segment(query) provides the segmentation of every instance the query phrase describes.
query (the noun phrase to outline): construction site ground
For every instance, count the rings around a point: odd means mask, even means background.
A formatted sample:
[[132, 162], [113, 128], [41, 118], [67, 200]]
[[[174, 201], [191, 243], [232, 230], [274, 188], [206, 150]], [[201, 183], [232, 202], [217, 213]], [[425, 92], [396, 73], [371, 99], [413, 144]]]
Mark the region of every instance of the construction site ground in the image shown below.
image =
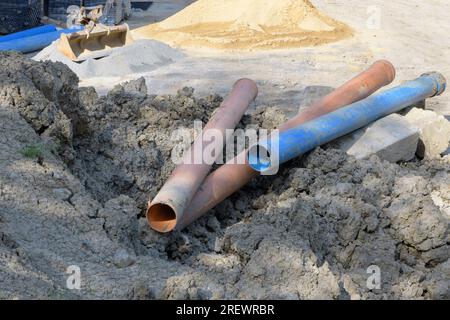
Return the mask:
[[[160, 68], [121, 77], [91, 77], [81, 80], [65, 64], [35, 61], [16, 53], [0, 53], [0, 299], [304, 299], [450, 299], [450, 156], [396, 163], [380, 160], [376, 155], [361, 161], [327, 145], [284, 165], [278, 175], [259, 177], [183, 231], [161, 234], [150, 229], [144, 215], [148, 199], [154, 197], [174, 168], [170, 153], [177, 142], [170, 138], [175, 129], [192, 130], [193, 120], [207, 121], [237, 79], [248, 76], [258, 83], [260, 93], [250, 112], [241, 120], [240, 127], [275, 128], [311, 101], [365, 69], [377, 59], [388, 59], [397, 67], [397, 77], [392, 86], [430, 71], [439, 71], [450, 80], [450, 39], [444, 26], [450, 19], [450, 4], [446, 1], [372, 1], [370, 5], [357, 0], [337, 1], [313, 0], [314, 5], [327, 14], [349, 25], [354, 31], [354, 37], [322, 46], [259, 52], [221, 52], [210, 50], [183, 50], [184, 56]], [[450, 93], [426, 101], [426, 108], [450, 118]], [[156, 22], [179, 9], [160, 5], [151, 12]], [[380, 285], [372, 288], [369, 279], [374, 267], [381, 272]], [[129, 22], [133, 28], [149, 23], [149, 17], [139, 16]], [[80, 274], [81, 288], [71, 287], [74, 271]]]

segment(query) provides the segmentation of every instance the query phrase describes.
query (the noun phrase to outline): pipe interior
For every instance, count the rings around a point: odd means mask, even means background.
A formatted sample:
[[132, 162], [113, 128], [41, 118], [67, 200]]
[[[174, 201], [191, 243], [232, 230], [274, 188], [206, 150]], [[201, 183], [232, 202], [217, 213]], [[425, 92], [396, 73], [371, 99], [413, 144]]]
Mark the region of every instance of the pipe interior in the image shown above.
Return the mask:
[[262, 172], [270, 169], [272, 165], [270, 153], [266, 148], [262, 146], [257, 144], [250, 148], [248, 152], [248, 162], [251, 167], [255, 170], [259, 172]]
[[163, 233], [172, 231], [175, 227], [177, 222], [176, 214], [172, 207], [168, 205], [164, 204], [155, 204], [150, 206], [147, 212], [147, 218], [150, 225], [153, 229], [159, 232]]

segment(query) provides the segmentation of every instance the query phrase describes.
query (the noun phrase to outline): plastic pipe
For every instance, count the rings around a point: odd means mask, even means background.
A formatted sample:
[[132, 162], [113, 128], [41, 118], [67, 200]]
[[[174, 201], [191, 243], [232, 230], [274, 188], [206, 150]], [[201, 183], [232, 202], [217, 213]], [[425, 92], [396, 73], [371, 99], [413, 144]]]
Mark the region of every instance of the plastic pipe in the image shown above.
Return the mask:
[[278, 130], [283, 131], [295, 127], [300, 124], [316, 118], [350, 104], [366, 98], [381, 88], [391, 83], [395, 78], [396, 72], [394, 66], [388, 60], [379, 60], [374, 63], [366, 70], [355, 77], [310, 107], [305, 109], [297, 116], [291, 119], [279, 127]]
[[39, 34], [57, 31], [56, 27], [53, 25], [43, 25], [45, 26], [41, 26], [14, 33], [0, 37], [0, 42], [10, 41], [15, 39], [19, 39], [24, 37], [33, 36]]
[[263, 157], [255, 151], [263, 150], [264, 154], [270, 149], [273, 142], [278, 143], [278, 161], [276, 165], [284, 163], [319, 146], [358, 129], [392, 113], [397, 112], [415, 103], [440, 94], [446, 90], [446, 80], [442, 74], [434, 72], [425, 74], [418, 78], [386, 91], [350, 105], [281, 133], [276, 141], [267, 139], [250, 148], [248, 161], [252, 169], [261, 172], [267, 170], [274, 164], [270, 158]]
[[[361, 73], [317, 102], [307, 108], [300, 111], [298, 115], [281, 126], [278, 130], [283, 131], [301, 124], [342, 107], [365, 98], [382, 87], [391, 83], [395, 77], [395, 68], [391, 63], [385, 60], [381, 60], [376, 62], [366, 70]], [[248, 152], [244, 151], [236, 157], [220, 167], [209, 175], [200, 187], [183, 216], [183, 220], [179, 224], [179, 229], [182, 229], [190, 224], [228, 197], [243, 187], [250, 181], [258, 176], [259, 172], [255, 171], [245, 162], [247, 153]]]
[[[160, 232], [168, 232], [178, 227], [179, 222], [181, 221], [186, 208], [211, 168], [211, 164], [205, 162], [202, 155], [207, 147], [215, 150], [222, 149], [226, 135], [226, 129], [234, 129], [244, 114], [250, 103], [256, 98], [258, 91], [256, 84], [252, 80], [246, 79], [241, 79], [235, 83], [231, 92], [206, 125], [202, 132], [192, 145], [190, 149], [183, 157], [183, 163], [176, 168], [168, 180], [154, 199], [150, 202], [147, 212], [147, 219], [151, 227]], [[204, 132], [210, 132], [214, 131], [220, 134], [220, 139], [215, 139], [211, 140], [205, 136]], [[200, 154], [201, 160], [194, 162], [195, 158]]]
[[43, 33], [24, 37], [8, 41], [0, 42], [0, 51], [18, 51], [23, 53], [27, 53], [36, 51], [41, 49], [49, 45], [54, 41], [58, 39], [63, 33], [67, 34], [80, 31], [82, 28], [73, 28], [69, 29], [64, 29], [51, 32]]

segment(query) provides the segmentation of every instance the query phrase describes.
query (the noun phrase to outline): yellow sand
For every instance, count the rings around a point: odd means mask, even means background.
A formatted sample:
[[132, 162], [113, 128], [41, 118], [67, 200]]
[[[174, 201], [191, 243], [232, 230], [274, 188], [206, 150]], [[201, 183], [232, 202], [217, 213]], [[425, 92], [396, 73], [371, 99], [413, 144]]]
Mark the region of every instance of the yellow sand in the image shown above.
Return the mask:
[[177, 47], [205, 47], [223, 49], [254, 49], [287, 48], [316, 45], [336, 41], [351, 36], [352, 32], [348, 26], [321, 13], [307, 0], [199, 0], [178, 13], [161, 22], [142, 27], [133, 31], [133, 37], [156, 39]]

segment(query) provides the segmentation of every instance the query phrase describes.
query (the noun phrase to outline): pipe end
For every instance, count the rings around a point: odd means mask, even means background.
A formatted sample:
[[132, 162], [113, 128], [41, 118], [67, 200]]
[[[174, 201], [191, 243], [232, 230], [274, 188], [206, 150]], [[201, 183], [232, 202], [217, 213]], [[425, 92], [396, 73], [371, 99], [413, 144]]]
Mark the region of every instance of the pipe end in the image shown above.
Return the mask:
[[253, 145], [255, 146], [250, 147], [247, 154], [247, 158], [249, 166], [254, 170], [259, 172], [263, 172], [267, 171], [271, 169], [273, 165], [270, 153], [267, 148], [259, 144]]
[[167, 233], [174, 230], [176, 226], [177, 222], [177, 217], [174, 209], [170, 206], [166, 204], [158, 203], [153, 204], [149, 204], [146, 215], [147, 220], [151, 228], [161, 233]]
[[438, 72], [428, 72], [421, 75], [425, 77], [430, 77], [434, 79], [436, 88], [435, 94], [432, 96], [437, 96], [442, 94], [446, 89], [447, 85], [447, 83], [446, 79], [444, 75]]
[[382, 59], [375, 62], [374, 62], [373, 66], [378, 66], [384, 70], [384, 74], [386, 75], [386, 85], [392, 83], [394, 80], [396, 76], [396, 70], [394, 66], [390, 61]]
[[247, 92], [249, 92], [252, 97], [252, 101], [253, 100], [257, 97], [258, 93], [258, 87], [255, 81], [252, 80], [248, 78], [241, 78], [234, 83], [233, 88], [237, 88], [239, 87], [243, 89]]

